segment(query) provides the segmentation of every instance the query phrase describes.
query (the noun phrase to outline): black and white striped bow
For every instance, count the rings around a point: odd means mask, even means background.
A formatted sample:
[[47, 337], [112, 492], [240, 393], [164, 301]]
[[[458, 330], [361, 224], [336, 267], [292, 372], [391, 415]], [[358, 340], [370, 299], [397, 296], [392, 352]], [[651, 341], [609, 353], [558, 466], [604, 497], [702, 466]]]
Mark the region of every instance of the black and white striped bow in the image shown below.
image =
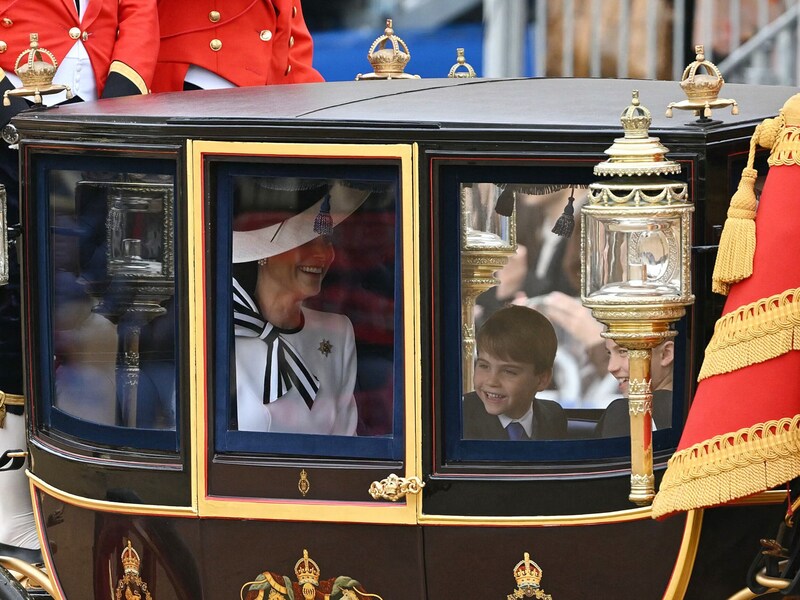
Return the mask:
[[267, 404], [276, 401], [295, 386], [311, 410], [320, 385], [316, 376], [310, 372], [297, 352], [282, 334], [291, 332], [279, 328], [264, 320], [257, 308], [255, 301], [241, 286], [236, 279], [233, 279], [233, 295], [235, 336], [257, 337], [263, 340], [267, 346], [263, 403]]

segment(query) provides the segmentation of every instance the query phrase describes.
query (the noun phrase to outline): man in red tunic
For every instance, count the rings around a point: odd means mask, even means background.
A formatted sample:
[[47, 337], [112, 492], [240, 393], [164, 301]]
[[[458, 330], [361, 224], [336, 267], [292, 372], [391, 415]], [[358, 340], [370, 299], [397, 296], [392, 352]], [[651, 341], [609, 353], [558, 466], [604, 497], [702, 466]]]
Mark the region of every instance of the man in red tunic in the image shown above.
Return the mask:
[[161, 44], [153, 91], [169, 91], [315, 82], [322, 81], [322, 76], [312, 68], [313, 46], [311, 36], [305, 23], [299, 0], [158, 0], [158, 9], [161, 32]]

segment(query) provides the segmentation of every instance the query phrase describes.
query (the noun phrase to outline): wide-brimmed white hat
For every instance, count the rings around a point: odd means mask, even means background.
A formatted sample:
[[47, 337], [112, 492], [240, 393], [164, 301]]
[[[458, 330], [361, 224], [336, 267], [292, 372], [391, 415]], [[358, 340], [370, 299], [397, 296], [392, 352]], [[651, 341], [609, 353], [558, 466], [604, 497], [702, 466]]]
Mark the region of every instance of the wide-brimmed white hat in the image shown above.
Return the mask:
[[322, 197], [302, 212], [264, 227], [248, 231], [233, 231], [233, 263], [249, 262], [277, 255], [307, 243], [321, 234], [316, 224], [325, 203], [330, 215], [330, 224], [334, 227], [343, 221], [359, 208], [370, 194], [369, 189], [361, 189], [344, 185], [341, 181], [337, 181], [321, 191]]

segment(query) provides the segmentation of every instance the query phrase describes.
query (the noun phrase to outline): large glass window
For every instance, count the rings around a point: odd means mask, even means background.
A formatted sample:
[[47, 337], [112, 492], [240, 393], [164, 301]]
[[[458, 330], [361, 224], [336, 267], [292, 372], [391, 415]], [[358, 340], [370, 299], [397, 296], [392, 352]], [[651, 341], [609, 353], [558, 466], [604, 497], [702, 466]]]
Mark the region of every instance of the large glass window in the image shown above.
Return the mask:
[[[449, 351], [444, 351], [442, 379], [447, 461], [506, 460], [531, 462], [563, 461], [623, 456], [629, 453], [628, 376], [627, 350], [602, 337], [604, 327], [580, 301], [581, 255], [580, 211], [587, 198], [591, 169], [547, 169], [535, 174], [543, 179], [531, 182], [531, 173], [514, 169], [450, 167], [440, 169], [441, 236], [451, 264], [457, 252], [459, 269], [442, 268], [444, 288], [460, 290], [460, 315], [443, 306], [443, 345], [453, 338], [449, 332], [461, 333], [460, 364], [455, 364]], [[652, 365], [653, 413], [656, 449], [668, 447], [676, 441], [673, 428], [681, 421], [685, 366], [685, 337], [655, 347]], [[458, 240], [448, 232], [453, 222], [460, 224]], [[448, 392], [460, 383], [460, 396]], [[539, 444], [518, 444], [528, 440]], [[453, 374], [458, 368], [460, 381]]]
[[40, 164], [39, 193], [46, 216], [46, 244], [42, 245], [40, 277], [44, 323], [53, 323], [45, 348], [50, 348], [49, 363], [51, 399], [45, 411], [52, 427], [82, 438], [106, 444], [169, 449], [176, 447], [177, 395], [174, 224], [174, 176], [164, 173], [165, 166], [149, 161], [129, 161], [125, 165], [107, 160], [95, 161], [96, 170], [85, 170], [90, 162], [68, 158], [44, 160]]
[[229, 340], [229, 360], [222, 361], [217, 412], [217, 448], [224, 451], [388, 458], [400, 458], [402, 451], [402, 320], [401, 316], [402, 270], [398, 269], [400, 234], [398, 227], [399, 168], [382, 166], [287, 165], [250, 162], [211, 162], [212, 196], [220, 217], [217, 269], [218, 340]]

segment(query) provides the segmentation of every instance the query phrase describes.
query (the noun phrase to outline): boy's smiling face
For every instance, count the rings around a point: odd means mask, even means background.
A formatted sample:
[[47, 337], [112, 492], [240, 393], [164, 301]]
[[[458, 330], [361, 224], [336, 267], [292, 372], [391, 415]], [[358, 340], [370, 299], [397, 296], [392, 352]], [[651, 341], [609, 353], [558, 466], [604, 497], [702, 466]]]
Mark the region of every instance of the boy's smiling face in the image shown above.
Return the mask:
[[488, 413], [494, 415], [504, 414], [512, 419], [519, 419], [527, 412], [536, 393], [548, 386], [552, 373], [551, 369], [537, 375], [532, 364], [499, 359], [483, 351], [479, 351], [474, 370], [473, 382], [475, 390]]

